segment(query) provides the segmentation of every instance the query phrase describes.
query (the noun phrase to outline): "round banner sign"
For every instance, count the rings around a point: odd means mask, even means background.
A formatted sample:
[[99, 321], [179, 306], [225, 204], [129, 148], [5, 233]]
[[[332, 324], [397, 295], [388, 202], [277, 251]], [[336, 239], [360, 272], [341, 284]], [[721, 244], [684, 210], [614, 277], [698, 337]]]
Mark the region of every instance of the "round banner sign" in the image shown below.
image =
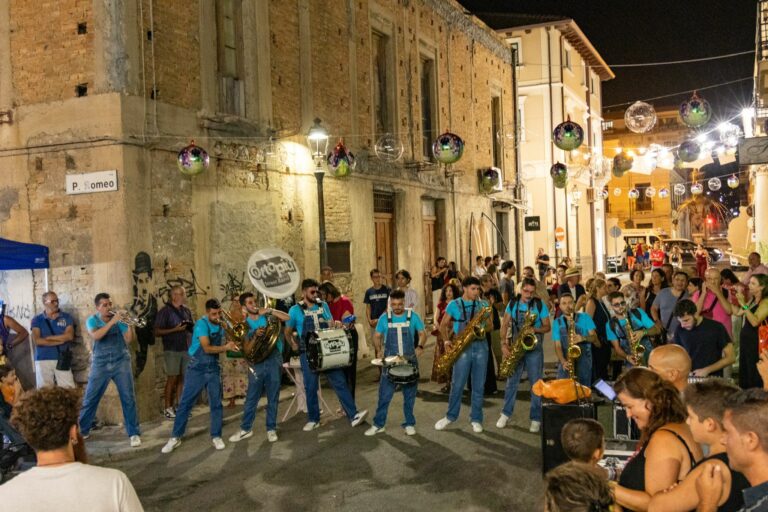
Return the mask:
[[249, 259], [247, 267], [247, 273], [254, 287], [262, 294], [270, 298], [281, 299], [294, 295], [300, 283], [300, 272], [294, 260], [283, 250], [276, 248], [266, 248], [254, 252]]

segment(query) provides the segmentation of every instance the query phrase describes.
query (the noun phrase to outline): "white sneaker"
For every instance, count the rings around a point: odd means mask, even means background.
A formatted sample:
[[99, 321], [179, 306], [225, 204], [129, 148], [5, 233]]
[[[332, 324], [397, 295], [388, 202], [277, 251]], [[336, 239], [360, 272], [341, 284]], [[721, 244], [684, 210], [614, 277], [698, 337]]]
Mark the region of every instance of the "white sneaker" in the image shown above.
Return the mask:
[[406, 435], [411, 436], [415, 435], [416, 434], [416, 430], [414, 426], [408, 425], [409, 426], [405, 426], [404, 428]]
[[161, 450], [162, 453], [166, 454], [170, 453], [181, 444], [181, 439], [176, 437], [171, 437]]
[[443, 418], [437, 421], [434, 428], [439, 431], [441, 431], [445, 429], [452, 421], [450, 420], [446, 417]]
[[359, 411], [354, 417], [351, 422], [351, 427], [355, 427], [358, 425], [363, 421], [367, 414], [367, 410], [362, 410], [364, 411]]
[[481, 423], [477, 422], [471, 422], [471, 424], [472, 428], [475, 433], [482, 433], [483, 431], [483, 427]]
[[379, 433], [381, 433], [385, 432], [385, 427], [378, 427], [374, 425], [371, 426], [371, 427], [366, 430], [364, 434], [367, 436], [373, 436]]
[[541, 423], [538, 421], [533, 420], [530, 425], [529, 432], [533, 433], [537, 433], [541, 431], [540, 430]]
[[270, 443], [277, 442], [278, 438], [276, 431], [272, 430], [268, 431], [267, 432], [267, 438]]
[[307, 422], [303, 428], [303, 431], [308, 432], [318, 428], [320, 426], [318, 422], [314, 422], [310, 421], [311, 422]]
[[496, 423], [496, 427], [501, 429], [506, 427], [507, 424], [510, 417], [502, 413]]
[[134, 436], [130, 436], [130, 446], [133, 448], [139, 447], [141, 444], [141, 439], [139, 435], [132, 435]]
[[225, 448], [225, 444], [221, 437], [214, 437], [216, 438], [212, 438], [212, 443], [215, 449], [218, 450], [222, 450]]
[[252, 437], [253, 433], [252, 429], [248, 431], [240, 430], [239, 432], [229, 437], [229, 441], [232, 442], [237, 442], [247, 438]]

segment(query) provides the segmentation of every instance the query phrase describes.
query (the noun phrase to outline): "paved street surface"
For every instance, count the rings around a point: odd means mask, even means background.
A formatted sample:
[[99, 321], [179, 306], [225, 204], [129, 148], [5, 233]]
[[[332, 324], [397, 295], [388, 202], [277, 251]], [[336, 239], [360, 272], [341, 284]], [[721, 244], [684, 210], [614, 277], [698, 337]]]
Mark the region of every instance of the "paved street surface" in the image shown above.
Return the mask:
[[[377, 394], [376, 371], [366, 359], [359, 362], [357, 392], [358, 407], [370, 410], [365, 423], [353, 429], [346, 420], [333, 415], [338, 403], [332, 390], [323, 391], [333, 411], [324, 411], [321, 428], [309, 433], [300, 430], [307, 418], [303, 412], [278, 425], [279, 442], [267, 443], [262, 407], [258, 412], [253, 437], [235, 444], [226, 439], [238, 430], [240, 409], [225, 409], [225, 450], [217, 452], [212, 447], [206, 426], [207, 414], [200, 414], [190, 422], [193, 434], [170, 456], [159, 453], [171, 430], [169, 420], [144, 429], [142, 448], [131, 451], [123, 434], [97, 433], [89, 441], [89, 449], [98, 463], [123, 470], [132, 481], [146, 510], [189, 511], [199, 510], [226, 511], [249, 510], [355, 511], [370, 510], [467, 511], [540, 510], [542, 488], [540, 436], [528, 433], [528, 392], [523, 392], [510, 425], [502, 430], [495, 428], [504, 392], [485, 400], [485, 433], [474, 434], [469, 424], [467, 399], [458, 421], [442, 432], [434, 431], [434, 423], [446, 414], [447, 396], [439, 392], [440, 385], [425, 381], [424, 376], [431, 369], [432, 353], [428, 350], [421, 361], [422, 380], [415, 410], [417, 435], [408, 438], [402, 428], [402, 395], [398, 393], [392, 403], [386, 432], [370, 438], [363, 435], [374, 414]], [[283, 392], [280, 415], [286, 410], [289, 389]], [[107, 445], [119, 448], [107, 453]]]

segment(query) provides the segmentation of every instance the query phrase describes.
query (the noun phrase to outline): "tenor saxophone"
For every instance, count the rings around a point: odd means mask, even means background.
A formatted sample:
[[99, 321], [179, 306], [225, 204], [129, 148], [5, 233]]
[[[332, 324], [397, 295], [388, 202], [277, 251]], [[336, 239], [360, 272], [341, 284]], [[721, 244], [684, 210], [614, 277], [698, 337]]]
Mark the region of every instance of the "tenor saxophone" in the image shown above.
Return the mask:
[[509, 355], [503, 359], [499, 367], [499, 376], [503, 378], [509, 378], [514, 372], [526, 352], [534, 350], [538, 344], [538, 338], [534, 331], [534, 325], [537, 318], [537, 314], [529, 310], [525, 315], [523, 325], [513, 341]]
[[485, 338], [485, 329], [484, 325], [491, 315], [491, 306], [483, 306], [474, 317], [470, 320], [462, 331], [457, 335], [452, 343], [452, 348], [439, 358], [436, 365], [436, 370], [439, 375], [448, 375], [455, 362], [465, 349], [476, 339]]
[[568, 340], [567, 359], [569, 363], [569, 378], [575, 381], [575, 375], [576, 361], [580, 358], [582, 351], [576, 342], [575, 338], [576, 334], [575, 325], [575, 314], [570, 316], [568, 323]]

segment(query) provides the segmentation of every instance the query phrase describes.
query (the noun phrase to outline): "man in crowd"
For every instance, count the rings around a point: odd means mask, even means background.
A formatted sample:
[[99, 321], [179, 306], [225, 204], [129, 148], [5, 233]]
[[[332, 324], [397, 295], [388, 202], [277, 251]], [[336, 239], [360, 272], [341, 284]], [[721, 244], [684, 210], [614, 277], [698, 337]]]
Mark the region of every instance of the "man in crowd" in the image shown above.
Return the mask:
[[[418, 368], [418, 358], [423, 352], [426, 335], [423, 322], [417, 313], [410, 310], [406, 311], [404, 304], [404, 293], [400, 290], [394, 290], [390, 296], [390, 303], [391, 309], [387, 314], [380, 317], [375, 331], [374, 342], [376, 357], [383, 358], [394, 356], [399, 356], [406, 360], [408, 364], [414, 365]], [[372, 426], [365, 432], [365, 436], [372, 436], [379, 433], [384, 432], [389, 404], [398, 386], [391, 382], [388, 373], [390, 368], [385, 368], [380, 377], [378, 404]], [[418, 380], [402, 385], [403, 399], [404, 421], [402, 425], [407, 436], [415, 435], [415, 418], [413, 413], [416, 396]]]
[[[252, 426], [256, 415], [257, 406], [262, 394], [266, 393], [267, 402], [266, 413], [266, 422], [267, 438], [269, 442], [276, 442], [278, 438], [276, 430], [279, 395], [281, 380], [282, 356], [282, 340], [278, 339], [264, 359], [257, 363], [247, 361], [250, 367], [248, 374], [249, 381], [240, 430], [229, 438], [229, 442], [236, 442], [253, 436]], [[239, 300], [248, 325], [248, 331], [243, 349], [243, 354], [249, 354], [255, 348], [254, 343], [268, 343], [269, 340], [262, 340], [269, 321], [268, 315], [274, 316], [276, 321], [287, 321], [289, 317], [286, 313], [270, 308], [259, 308], [253, 293], [247, 292], [240, 295]]]
[[511, 299], [515, 296], [514, 272], [515, 268], [513, 261], [505, 261], [501, 267], [502, 276], [499, 282], [499, 290], [502, 296], [503, 303], [508, 304]]
[[[531, 312], [537, 316], [533, 324], [533, 331], [538, 341], [534, 349], [526, 351], [522, 359], [506, 382], [504, 405], [496, 426], [504, 429], [512, 415], [515, 404], [517, 391], [524, 369], [527, 373], [531, 386], [543, 376], [543, 335], [551, 330], [549, 311], [545, 303], [538, 298], [534, 297], [536, 289], [536, 281], [525, 277], [521, 284], [521, 293], [508, 304], [501, 324], [501, 337], [503, 358], [507, 358], [519, 333], [525, 322], [526, 313]], [[531, 421], [529, 431], [533, 433], [539, 432], [542, 418], [542, 398], [532, 393], [529, 417]]]
[[672, 283], [673, 278], [675, 270], [675, 267], [670, 263], [664, 263], [661, 268], [664, 273], [667, 283]]
[[194, 327], [192, 341], [188, 351], [190, 359], [179, 405], [174, 422], [172, 436], [162, 449], [162, 453], [170, 453], [180, 445], [192, 408], [203, 389], [207, 390], [210, 409], [210, 425], [212, 444], [217, 451], [226, 447], [221, 437], [223, 418], [221, 372], [219, 362], [219, 355], [228, 350], [237, 352], [238, 348], [234, 341], [224, 342], [224, 330], [221, 325], [221, 304], [215, 299], [208, 299], [205, 304], [206, 314], [197, 321]]
[[538, 250], [536, 262], [535, 262], [538, 268], [539, 278], [540, 281], [543, 281], [550, 264], [550, 258], [545, 252], [544, 248], [539, 248]]
[[324, 266], [321, 270], [321, 283], [326, 282], [333, 282], [334, 278], [334, 273], [333, 269], [329, 266]]
[[131, 368], [131, 358], [128, 346], [134, 339], [133, 328], [124, 322], [124, 314], [112, 312], [113, 305], [109, 293], [98, 293], [94, 300], [97, 312], [87, 319], [86, 326], [93, 341], [91, 366], [79, 420], [80, 429], [84, 438], [88, 438], [96, 413], [97, 407], [111, 379], [116, 385], [120, 400], [126, 429], [129, 436], [131, 447], [139, 447], [141, 442], [134, 390], [134, 380]]
[[558, 298], [562, 297], [565, 294], [571, 294], [575, 301], [578, 301], [580, 297], [586, 293], [584, 287], [580, 284], [581, 272], [577, 267], [567, 268], [564, 275], [566, 281], [560, 285], [558, 292]]
[[[313, 279], [303, 279], [302, 284], [302, 300], [289, 310], [289, 318], [285, 325], [284, 334], [294, 351], [300, 352], [300, 359], [308, 411], [308, 421], [302, 429], [308, 432], [320, 427], [320, 413], [318, 397], [319, 374], [310, 368], [306, 353], [307, 347], [307, 334], [327, 327], [334, 322], [328, 306], [325, 302], [318, 302], [318, 291], [319, 283]], [[335, 391], [343, 409], [350, 421], [351, 426], [355, 427], [361, 423], [367, 414], [367, 410], [358, 411], [354, 400], [348, 387], [343, 369], [332, 369], [323, 372]], [[294, 334], [294, 330], [298, 335], [298, 342]], [[336, 327], [340, 327], [339, 321]]]
[[685, 348], [691, 358], [693, 375], [701, 377], [705, 377], [710, 375], [723, 377], [723, 368], [731, 365], [735, 360], [733, 344], [724, 326], [708, 318], [704, 318], [698, 313], [696, 304], [692, 301], [687, 299], [679, 302], [675, 308], [675, 315], [679, 322], [679, 326], [674, 335], [673, 342]]
[[371, 329], [371, 335], [369, 339], [373, 339], [378, 320], [381, 315], [386, 312], [389, 298], [390, 290], [382, 281], [382, 275], [378, 269], [372, 269], [369, 274], [373, 285], [365, 291], [364, 302], [366, 306], [366, 317], [368, 325]]
[[606, 325], [606, 338], [612, 345], [617, 356], [625, 360], [625, 366], [632, 366], [643, 365], [652, 348], [649, 337], [658, 334], [658, 328], [642, 309], [638, 308], [628, 309], [627, 301], [622, 292], [618, 291], [609, 295], [613, 315]]
[[748, 270], [742, 279], [741, 283], [746, 287], [749, 283], [750, 279], [753, 275], [760, 274], [768, 274], [768, 266], [762, 264], [760, 254], [756, 252], [751, 252], [748, 257], [748, 262], [749, 268]]
[[32, 319], [31, 326], [35, 347], [35, 362], [36, 388], [52, 385], [71, 388], [75, 386], [73, 374], [71, 370], [71, 343], [74, 339], [74, 320], [68, 313], [60, 311], [58, 296], [52, 290], [42, 295], [44, 311]]
[[665, 254], [660, 241], [656, 240], [653, 244], [653, 248], [651, 250], [649, 254], [650, 258], [651, 269], [661, 268], [664, 262]]
[[472, 275], [478, 279], [488, 271], [484, 265], [484, 258], [481, 256], [476, 256], [476, 264], [473, 270]]
[[689, 297], [687, 289], [689, 279], [687, 274], [683, 271], [679, 271], [674, 274], [672, 282], [672, 286], [661, 290], [655, 298], [651, 308], [651, 315], [661, 334], [665, 334], [667, 343], [672, 341], [675, 331], [678, 327], [679, 323], [674, 313], [674, 309], [677, 303]]
[[[565, 294], [560, 299], [561, 316], [554, 320], [552, 328], [552, 340], [555, 345], [555, 353], [560, 363], [558, 370], [558, 378], [568, 378], [572, 363], [568, 358], [568, 352], [571, 341], [580, 349], [581, 353], [579, 358], [572, 364], [575, 364], [574, 374], [579, 383], [588, 387], [592, 385], [592, 359], [591, 344], [599, 344], [595, 330], [595, 325], [591, 317], [587, 313], [574, 311], [575, 302], [571, 294]], [[570, 340], [569, 330], [573, 324], [574, 328], [574, 339]]]
[[663, 379], [671, 383], [678, 391], [682, 392], [688, 384], [688, 377], [691, 371], [691, 359], [685, 349], [679, 345], [669, 344], [660, 346], [652, 350], [648, 360], [648, 367]]
[[184, 375], [189, 359], [188, 350], [191, 333], [194, 323], [191, 311], [185, 306], [186, 296], [186, 290], [181, 286], [174, 286], [170, 291], [170, 300], [158, 313], [155, 320], [155, 335], [162, 338], [164, 367], [166, 375], [166, 381], [164, 391], [164, 413], [166, 418], [172, 419], [176, 417], [175, 410], [182, 393]]
[[[757, 389], [748, 389], [734, 394], [727, 402], [723, 421], [724, 437], [723, 442], [726, 448], [730, 469], [743, 473], [752, 487], [743, 490], [744, 506], [741, 510], [745, 512], [763, 512], [768, 510], [768, 391]], [[723, 494], [724, 476], [722, 470], [716, 462], [708, 462], [698, 479], [696, 488], [700, 499], [698, 512], [716, 512]]]

